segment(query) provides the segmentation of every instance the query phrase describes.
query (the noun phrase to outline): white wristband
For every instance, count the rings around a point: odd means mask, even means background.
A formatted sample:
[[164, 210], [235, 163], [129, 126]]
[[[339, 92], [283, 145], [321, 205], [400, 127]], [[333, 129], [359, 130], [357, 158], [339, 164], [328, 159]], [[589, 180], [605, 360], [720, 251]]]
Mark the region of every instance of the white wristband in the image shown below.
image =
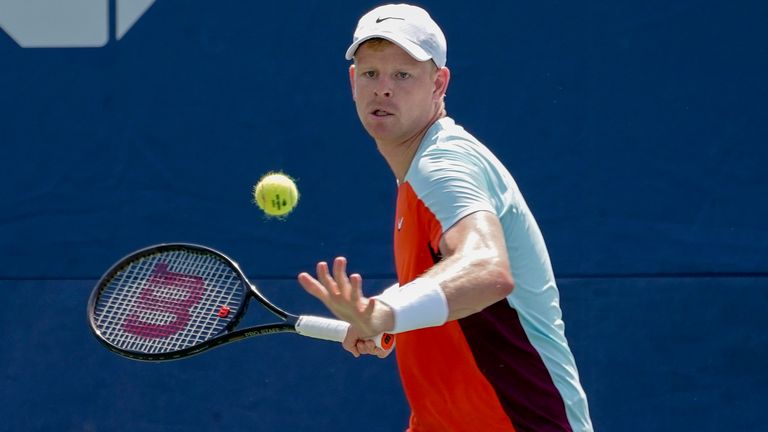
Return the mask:
[[394, 312], [394, 328], [390, 333], [395, 334], [417, 329], [442, 325], [446, 322], [449, 313], [447, 300], [444, 293], [438, 283], [431, 278], [421, 277], [403, 286], [393, 289], [388, 289], [380, 295], [375, 297], [379, 301], [386, 303]]
[[380, 294], [378, 295], [373, 298], [377, 298], [381, 296], [385, 296], [397, 291], [400, 289], [400, 284], [396, 283], [387, 288]]

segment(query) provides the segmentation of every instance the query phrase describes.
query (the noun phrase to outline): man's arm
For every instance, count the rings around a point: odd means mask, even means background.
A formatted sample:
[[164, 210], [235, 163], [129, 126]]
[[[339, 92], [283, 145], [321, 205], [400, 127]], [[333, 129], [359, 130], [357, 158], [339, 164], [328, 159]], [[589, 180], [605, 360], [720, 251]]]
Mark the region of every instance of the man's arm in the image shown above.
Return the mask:
[[[464, 217], [446, 232], [441, 240], [440, 249], [444, 258], [425, 274], [411, 283], [416, 285], [428, 279], [431, 286], [442, 291], [447, 307], [447, 320], [459, 319], [477, 312], [509, 295], [515, 286], [510, 272], [508, 258], [501, 224], [493, 213], [481, 211]], [[332, 274], [324, 261], [317, 265], [317, 280], [305, 272], [299, 275], [299, 281], [306, 291], [322, 301], [336, 316], [350, 323], [351, 328], [343, 347], [355, 354], [376, 354], [381, 356], [381, 351], [372, 349], [373, 344], [359, 341], [384, 332], [391, 332], [395, 329], [397, 316], [413, 315], [412, 311], [403, 311], [410, 307], [419, 307], [408, 296], [411, 292], [408, 285], [402, 287], [402, 302], [388, 302], [386, 298], [375, 300], [362, 297], [362, 278], [357, 274], [346, 276], [346, 259], [340, 257], [335, 260]], [[405, 331], [442, 323], [426, 324], [420, 327], [418, 323], [413, 327], [400, 331]], [[393, 309], [389, 304], [399, 304]]]
[[444, 258], [423, 276], [433, 278], [439, 284], [445, 294], [449, 308], [448, 321], [462, 318], [478, 312], [508, 296], [514, 288], [514, 281], [510, 271], [506, 246], [502, 227], [496, 215], [485, 211], [479, 211], [463, 218], [443, 234], [440, 244], [440, 250]]
[[501, 225], [495, 214], [485, 211], [478, 211], [463, 218], [442, 235], [440, 242], [440, 250], [444, 258], [421, 276], [395, 291], [390, 290], [377, 297], [377, 303], [384, 303], [390, 310], [374, 308], [371, 315], [385, 314], [381, 321], [389, 321], [387, 314], [392, 313], [395, 326], [386, 331], [397, 333], [427, 327], [441, 325], [445, 322], [465, 317], [478, 312], [509, 295], [515, 286], [510, 272], [505, 242]]

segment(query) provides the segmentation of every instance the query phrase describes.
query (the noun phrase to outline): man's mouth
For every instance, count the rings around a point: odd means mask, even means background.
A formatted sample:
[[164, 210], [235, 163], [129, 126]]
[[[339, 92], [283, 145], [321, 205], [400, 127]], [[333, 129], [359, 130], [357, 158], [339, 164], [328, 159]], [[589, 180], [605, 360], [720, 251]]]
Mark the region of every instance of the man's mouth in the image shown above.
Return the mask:
[[377, 109], [373, 111], [372, 112], [371, 114], [377, 117], [383, 117], [392, 115], [393, 114], [385, 110]]

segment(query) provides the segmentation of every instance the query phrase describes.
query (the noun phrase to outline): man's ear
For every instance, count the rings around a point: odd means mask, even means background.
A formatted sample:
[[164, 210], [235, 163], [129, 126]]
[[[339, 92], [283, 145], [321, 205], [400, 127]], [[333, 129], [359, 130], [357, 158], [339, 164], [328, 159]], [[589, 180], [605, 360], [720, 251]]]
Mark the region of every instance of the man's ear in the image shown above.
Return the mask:
[[355, 100], [356, 96], [356, 92], [355, 71], [355, 66], [356, 65], [352, 64], [349, 69], [349, 77], [353, 100]]
[[446, 94], [448, 85], [450, 80], [450, 71], [447, 67], [443, 67], [438, 69], [436, 74], [435, 83], [434, 95], [436, 99], [440, 99]]

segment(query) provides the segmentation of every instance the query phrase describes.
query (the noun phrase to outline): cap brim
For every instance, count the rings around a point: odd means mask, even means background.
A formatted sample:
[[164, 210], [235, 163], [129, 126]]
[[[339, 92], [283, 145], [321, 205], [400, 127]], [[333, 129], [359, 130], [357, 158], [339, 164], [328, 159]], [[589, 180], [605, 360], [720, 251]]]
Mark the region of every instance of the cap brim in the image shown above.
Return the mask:
[[350, 46], [347, 51], [345, 57], [348, 60], [352, 60], [355, 53], [361, 44], [371, 39], [380, 38], [387, 40], [395, 44], [407, 52], [412, 57], [418, 61], [426, 61], [433, 58], [423, 49], [413, 42], [405, 38], [398, 38], [382, 33], [375, 33], [361, 37]]

